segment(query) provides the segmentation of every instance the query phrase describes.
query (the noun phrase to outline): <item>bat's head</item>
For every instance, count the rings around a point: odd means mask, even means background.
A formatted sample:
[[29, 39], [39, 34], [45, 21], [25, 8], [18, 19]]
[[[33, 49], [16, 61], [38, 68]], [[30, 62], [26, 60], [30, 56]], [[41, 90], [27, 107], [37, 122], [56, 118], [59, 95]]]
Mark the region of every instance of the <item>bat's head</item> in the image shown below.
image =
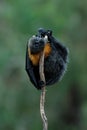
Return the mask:
[[45, 44], [47, 41], [46, 42], [47, 38], [48, 37], [42, 38], [37, 36], [33, 36], [29, 39], [28, 48], [30, 48], [30, 50], [32, 54], [36, 54], [42, 51], [43, 51]]
[[47, 36], [49, 41], [50, 41], [50, 37], [52, 37], [52, 30], [46, 30], [43, 28], [39, 28], [38, 30], [38, 34], [40, 37], [44, 37]]

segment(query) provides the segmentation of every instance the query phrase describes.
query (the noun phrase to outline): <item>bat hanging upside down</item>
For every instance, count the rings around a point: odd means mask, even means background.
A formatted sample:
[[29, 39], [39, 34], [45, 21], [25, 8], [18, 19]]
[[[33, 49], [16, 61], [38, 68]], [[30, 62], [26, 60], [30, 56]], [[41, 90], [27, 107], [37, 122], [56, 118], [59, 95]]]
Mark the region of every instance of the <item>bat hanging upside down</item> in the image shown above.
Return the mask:
[[39, 63], [41, 52], [43, 51], [45, 56], [44, 63], [44, 71], [46, 83], [47, 87], [49, 85], [51, 85], [55, 83], [60, 80], [63, 76], [67, 67], [68, 57], [68, 49], [52, 36], [52, 31], [50, 30], [46, 30], [42, 28], [41, 28], [37, 31], [39, 32], [38, 35], [34, 36], [31, 37], [28, 42], [26, 52], [26, 70], [31, 81], [37, 89], [41, 89], [44, 85], [44, 82], [40, 80], [39, 69]]

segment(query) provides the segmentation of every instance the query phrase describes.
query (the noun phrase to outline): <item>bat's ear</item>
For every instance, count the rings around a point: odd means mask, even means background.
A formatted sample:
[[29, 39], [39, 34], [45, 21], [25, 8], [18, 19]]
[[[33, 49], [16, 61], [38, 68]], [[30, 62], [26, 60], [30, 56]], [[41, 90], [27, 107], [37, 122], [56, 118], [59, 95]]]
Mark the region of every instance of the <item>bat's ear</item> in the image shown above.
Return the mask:
[[43, 28], [39, 28], [38, 31], [40, 33], [45, 32], [45, 29]]
[[52, 36], [52, 30], [47, 30], [47, 32], [48, 36]]
[[40, 36], [44, 37], [46, 33], [46, 30], [43, 28], [39, 28], [38, 31]]
[[39, 35], [39, 36], [44, 37], [45, 37], [46, 34], [48, 37], [52, 36], [52, 30], [45, 30], [44, 28], [40, 28], [38, 29]]

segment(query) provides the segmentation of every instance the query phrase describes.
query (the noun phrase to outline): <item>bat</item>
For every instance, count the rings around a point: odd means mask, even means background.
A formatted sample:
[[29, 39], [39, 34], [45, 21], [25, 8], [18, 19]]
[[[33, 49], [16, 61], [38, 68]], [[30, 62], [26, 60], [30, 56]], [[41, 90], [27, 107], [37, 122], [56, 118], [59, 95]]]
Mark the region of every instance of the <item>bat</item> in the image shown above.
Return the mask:
[[26, 59], [25, 68], [28, 75], [32, 83], [37, 89], [41, 89], [44, 85], [43, 81], [40, 80], [39, 69], [39, 63], [41, 52], [43, 51], [45, 55], [44, 64], [44, 71], [46, 82], [46, 86], [48, 86], [52, 85], [60, 80], [63, 76], [66, 70], [68, 61], [68, 48], [67, 48], [59, 41], [52, 35], [52, 31], [50, 30], [46, 30], [42, 28], [40, 28], [37, 35], [33, 36], [28, 40], [26, 50]]

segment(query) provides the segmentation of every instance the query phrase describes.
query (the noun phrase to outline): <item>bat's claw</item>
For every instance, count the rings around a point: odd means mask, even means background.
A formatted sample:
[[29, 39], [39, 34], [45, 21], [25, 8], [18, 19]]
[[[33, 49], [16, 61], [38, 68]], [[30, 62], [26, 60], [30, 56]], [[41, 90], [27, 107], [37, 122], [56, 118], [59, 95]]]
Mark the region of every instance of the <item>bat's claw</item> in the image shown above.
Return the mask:
[[45, 82], [41, 80], [39, 83], [40, 87], [42, 88], [47, 84]]

